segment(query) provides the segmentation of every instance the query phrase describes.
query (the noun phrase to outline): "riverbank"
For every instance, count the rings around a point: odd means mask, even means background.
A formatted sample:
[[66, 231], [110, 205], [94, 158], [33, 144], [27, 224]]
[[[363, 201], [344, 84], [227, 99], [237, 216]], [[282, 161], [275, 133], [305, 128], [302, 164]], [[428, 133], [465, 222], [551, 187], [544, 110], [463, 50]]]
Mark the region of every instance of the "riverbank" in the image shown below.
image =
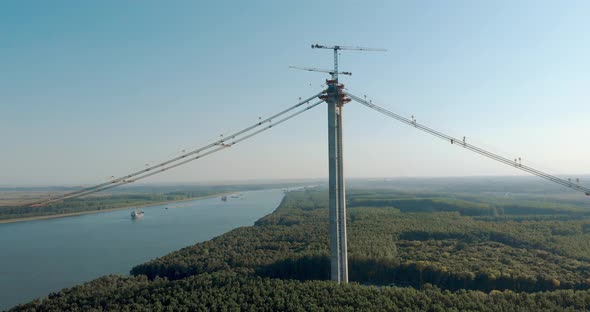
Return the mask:
[[252, 225], [261, 218], [273, 212], [279, 205], [285, 193], [279, 189], [243, 191], [243, 199], [230, 199], [226, 202], [221, 201], [219, 196], [183, 202], [158, 205], [142, 208], [146, 216], [138, 220], [132, 220], [129, 214], [130, 210], [113, 211], [77, 217], [14, 223], [0, 226], [0, 247], [2, 251], [0, 277], [0, 311], [32, 300], [109, 274], [128, 275], [131, 268], [139, 264], [158, 258], [196, 243], [207, 241], [235, 229]]
[[[239, 227], [209, 240], [189, 246], [134, 267], [130, 276], [105, 276], [90, 282], [17, 307], [10, 311], [87, 310], [159, 310], [163, 305], [172, 310], [255, 310], [261, 307], [272, 311], [322, 309], [362, 310], [495, 311], [588, 311], [590, 292], [587, 287], [590, 274], [586, 269], [589, 263], [588, 251], [580, 248], [586, 240], [579, 218], [563, 221], [537, 219], [537, 213], [527, 214], [530, 219], [517, 225], [511, 220], [482, 220], [460, 214], [464, 203], [448, 203], [443, 211], [415, 212], [391, 208], [393, 202], [413, 202], [419, 204], [432, 199], [431, 193], [416, 194], [414, 198], [378, 190], [351, 191], [349, 217], [349, 253], [350, 284], [330, 282], [328, 191], [324, 189], [288, 193], [274, 211], [249, 226]], [[199, 227], [189, 223], [215, 212], [226, 216], [230, 215], [216, 199], [209, 200], [217, 202], [210, 206], [211, 211], [188, 210], [199, 214], [185, 224], [193, 230]], [[121, 223], [144, 226], [146, 233], [162, 239], [160, 232], [145, 224], [127, 221]], [[162, 213], [162, 217], [151, 220], [165, 223], [165, 209], [153, 209]], [[233, 207], [231, 215], [242, 212], [242, 207]], [[568, 244], [558, 240], [566, 236]]]
[[31, 221], [48, 219], [61, 218], [72, 217], [76, 216], [106, 212], [129, 209], [135, 209], [159, 205], [190, 201], [194, 200], [203, 199], [226, 195], [233, 194], [236, 192], [224, 192], [210, 195], [195, 197], [177, 200], [167, 201], [163, 201], [138, 205], [134, 204], [127, 206], [106, 209], [86, 211], [69, 213], [58, 214], [37, 216], [16, 218], [8, 219], [4, 219], [0, 220], [0, 224], [5, 224], [10, 223]]

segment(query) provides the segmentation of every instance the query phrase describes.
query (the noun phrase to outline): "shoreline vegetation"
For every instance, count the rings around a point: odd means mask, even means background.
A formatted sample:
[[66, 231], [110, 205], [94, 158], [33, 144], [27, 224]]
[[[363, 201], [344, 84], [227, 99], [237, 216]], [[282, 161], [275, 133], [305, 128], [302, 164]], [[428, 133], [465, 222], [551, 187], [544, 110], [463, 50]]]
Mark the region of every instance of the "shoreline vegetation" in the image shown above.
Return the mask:
[[111, 311], [136, 310], [162, 311], [166, 309], [175, 311], [280, 310], [344, 310], [499, 311], [570, 311], [587, 310], [590, 304], [590, 210], [579, 207], [518, 199], [501, 201], [475, 197], [459, 199], [432, 194], [414, 194], [372, 189], [349, 189], [349, 207], [347, 216], [350, 284], [340, 285], [329, 281], [328, 198], [325, 188], [290, 191], [273, 212], [255, 222], [253, 226], [239, 227], [213, 239], [190, 246], [134, 267], [130, 276], [109, 275], [15, 307], [11, 311], [82, 310]]
[[137, 205], [123, 206], [114, 208], [110, 208], [98, 210], [94, 210], [77, 212], [58, 214], [47, 215], [27, 217], [7, 219], [0, 219], [0, 224], [4, 224], [11, 223], [31, 221], [48, 219], [61, 218], [71, 217], [83, 215], [100, 213], [121, 210], [142, 208], [160, 205], [164, 204], [168, 204], [203, 199], [232, 194], [236, 192], [225, 192], [221, 193], [203, 196], [189, 198], [176, 200], [148, 203]]
[[4, 205], [0, 205], [0, 224], [76, 216], [87, 214], [135, 208], [172, 203], [232, 194], [237, 192], [252, 191], [266, 189], [295, 187], [307, 185], [300, 183], [280, 183], [278, 184], [221, 185], [216, 186], [182, 187], [153, 187], [142, 189], [136, 189], [122, 193], [112, 193], [100, 196], [68, 199], [61, 202], [39, 207]]

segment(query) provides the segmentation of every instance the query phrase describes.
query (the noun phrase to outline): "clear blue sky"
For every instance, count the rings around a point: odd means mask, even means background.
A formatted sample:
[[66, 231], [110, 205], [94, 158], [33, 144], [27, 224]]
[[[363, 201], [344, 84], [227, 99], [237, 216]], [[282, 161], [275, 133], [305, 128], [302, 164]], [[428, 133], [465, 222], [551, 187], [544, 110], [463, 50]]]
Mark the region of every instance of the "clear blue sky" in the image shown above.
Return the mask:
[[[0, 185], [89, 184], [177, 155], [183, 149], [204, 145], [213, 139], [296, 103], [298, 98], [316, 93], [327, 75], [287, 69], [289, 65], [329, 68], [332, 62], [330, 51], [310, 49], [311, 43], [369, 46], [389, 49], [388, 53], [341, 52], [341, 70], [353, 71], [353, 76], [341, 79], [357, 95], [367, 94], [373, 101], [405, 116], [415, 115], [420, 122], [512, 158], [521, 157], [525, 163], [553, 173], [575, 175], [590, 173], [590, 39], [590, 1], [143, 1], [1, 1], [0, 10]], [[347, 177], [518, 175], [522, 173], [445, 143], [355, 104], [347, 104], [345, 112], [345, 168]], [[326, 109], [324, 105], [250, 141], [150, 180], [154, 182], [180, 182], [272, 178], [319, 178], [327, 176]]]

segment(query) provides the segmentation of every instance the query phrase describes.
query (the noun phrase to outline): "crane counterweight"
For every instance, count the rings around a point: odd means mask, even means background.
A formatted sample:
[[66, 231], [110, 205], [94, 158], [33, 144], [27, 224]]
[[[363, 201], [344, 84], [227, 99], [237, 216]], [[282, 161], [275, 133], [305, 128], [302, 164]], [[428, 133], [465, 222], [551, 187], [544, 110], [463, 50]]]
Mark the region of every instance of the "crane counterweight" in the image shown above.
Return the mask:
[[[302, 70], [309, 71], [321, 72], [328, 73], [331, 75], [334, 75], [334, 70], [319, 69], [315, 68], [301, 67], [293, 66], [289, 66], [289, 68]], [[338, 74], [346, 75], [350, 76], [353, 74], [350, 72], [338, 72]]]

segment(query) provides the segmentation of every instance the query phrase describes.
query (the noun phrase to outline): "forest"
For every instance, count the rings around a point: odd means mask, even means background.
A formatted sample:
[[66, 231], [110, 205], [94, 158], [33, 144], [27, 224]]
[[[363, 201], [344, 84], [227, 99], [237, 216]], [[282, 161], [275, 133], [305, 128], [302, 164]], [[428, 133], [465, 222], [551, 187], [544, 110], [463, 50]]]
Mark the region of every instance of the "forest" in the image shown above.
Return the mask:
[[211, 240], [194, 245], [134, 267], [130, 276], [107, 276], [73, 288], [64, 290], [14, 308], [14, 311], [70, 310], [75, 311], [145, 311], [238, 310], [351, 311], [355, 310], [428, 311], [540, 311], [549, 310], [572, 311], [589, 310], [590, 303], [590, 219], [586, 209], [568, 201], [553, 202], [530, 199], [494, 199], [485, 197], [453, 196], [442, 193], [423, 193], [354, 188], [348, 191], [348, 235], [350, 284], [340, 286], [329, 281], [327, 190], [320, 188], [309, 188], [304, 190], [289, 192], [275, 211], [257, 221], [254, 226], [238, 228]]

